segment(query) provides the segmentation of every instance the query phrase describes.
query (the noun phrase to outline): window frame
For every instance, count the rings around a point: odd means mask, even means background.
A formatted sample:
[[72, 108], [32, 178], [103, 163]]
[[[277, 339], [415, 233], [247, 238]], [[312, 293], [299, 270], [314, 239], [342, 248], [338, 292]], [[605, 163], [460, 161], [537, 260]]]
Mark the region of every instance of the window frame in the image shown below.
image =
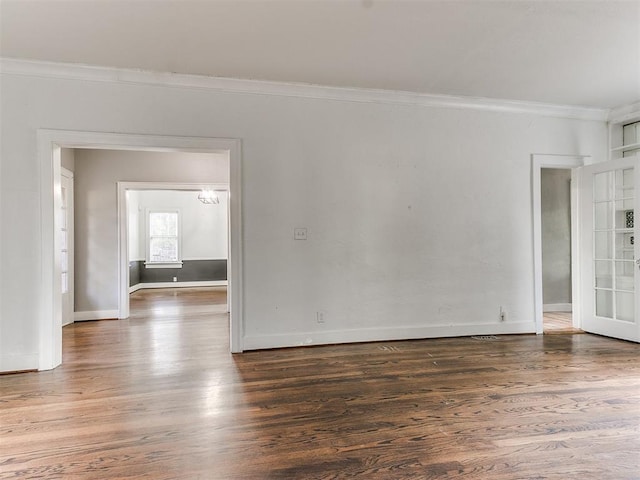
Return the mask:
[[[145, 220], [146, 224], [145, 233], [145, 268], [182, 268], [183, 264], [182, 257], [182, 216], [180, 208], [145, 208]], [[177, 215], [177, 234], [175, 237], [177, 240], [177, 261], [152, 261], [150, 255], [150, 246], [152, 237], [150, 230], [150, 215], [154, 213], [172, 213]]]

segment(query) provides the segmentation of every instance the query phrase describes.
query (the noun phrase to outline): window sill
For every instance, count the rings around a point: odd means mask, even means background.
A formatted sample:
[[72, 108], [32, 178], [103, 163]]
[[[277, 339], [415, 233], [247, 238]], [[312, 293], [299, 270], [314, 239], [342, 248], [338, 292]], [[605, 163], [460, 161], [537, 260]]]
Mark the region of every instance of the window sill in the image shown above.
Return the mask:
[[171, 268], [173, 269], [178, 268], [182, 268], [184, 262], [180, 261], [178, 262], [145, 262], [145, 268], [153, 269], [158, 268]]

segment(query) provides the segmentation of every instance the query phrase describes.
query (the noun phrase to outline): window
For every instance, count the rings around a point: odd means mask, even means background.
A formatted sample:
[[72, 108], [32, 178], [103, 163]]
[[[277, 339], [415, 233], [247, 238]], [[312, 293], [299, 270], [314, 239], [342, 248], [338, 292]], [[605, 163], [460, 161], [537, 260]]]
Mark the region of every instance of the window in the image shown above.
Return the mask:
[[640, 155], [640, 110], [629, 114], [619, 121], [615, 119], [610, 120], [609, 127], [610, 159], [615, 159]]
[[623, 146], [627, 148], [623, 152], [623, 157], [631, 156], [636, 155], [640, 153], [640, 122], [635, 122], [623, 126]]
[[168, 209], [164, 210], [148, 210], [147, 215], [147, 233], [146, 266], [152, 266], [174, 268], [179, 268], [182, 264], [181, 260], [180, 213], [178, 209]]

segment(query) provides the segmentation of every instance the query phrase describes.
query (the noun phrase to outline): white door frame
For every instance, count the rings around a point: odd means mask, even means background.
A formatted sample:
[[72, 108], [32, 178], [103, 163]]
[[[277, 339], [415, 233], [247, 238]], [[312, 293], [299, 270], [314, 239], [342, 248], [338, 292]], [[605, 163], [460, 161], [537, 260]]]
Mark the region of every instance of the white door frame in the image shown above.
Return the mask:
[[574, 328], [580, 328], [580, 295], [579, 282], [580, 278], [578, 212], [579, 177], [574, 170], [585, 165], [585, 160], [591, 156], [583, 155], [532, 154], [532, 199], [533, 221], [534, 271], [534, 314], [536, 334], [543, 334], [543, 297], [542, 274], [542, 242], [541, 207], [541, 170], [545, 168], [572, 169], [571, 196], [571, 253], [572, 295], [572, 316]]
[[[124, 319], [130, 316], [129, 303], [130, 296], [129, 287], [129, 244], [128, 240], [129, 228], [128, 216], [127, 191], [158, 190], [200, 191], [206, 188], [229, 193], [230, 188], [228, 183], [183, 183], [161, 182], [117, 182], [118, 239], [119, 299], [119, 318]], [[227, 259], [228, 265], [228, 282], [227, 293], [229, 306], [233, 295], [233, 283], [231, 279], [230, 256], [228, 247]], [[227, 210], [227, 218], [230, 218], [230, 212]], [[229, 230], [229, 222], [227, 222], [227, 230]], [[231, 232], [227, 232], [228, 239]], [[229, 211], [229, 202], [226, 207]]]
[[38, 129], [37, 134], [37, 154], [40, 171], [41, 261], [42, 269], [39, 290], [41, 306], [39, 322], [39, 370], [50, 370], [62, 363], [61, 282], [60, 238], [55, 233], [60, 221], [59, 215], [61, 203], [61, 148], [84, 148], [122, 150], [170, 151], [205, 153], [229, 152], [230, 163], [229, 204], [230, 212], [229, 277], [233, 284], [233, 296], [229, 299], [230, 319], [230, 350], [235, 353], [243, 351], [243, 309], [242, 220], [241, 143], [239, 139], [130, 134]]

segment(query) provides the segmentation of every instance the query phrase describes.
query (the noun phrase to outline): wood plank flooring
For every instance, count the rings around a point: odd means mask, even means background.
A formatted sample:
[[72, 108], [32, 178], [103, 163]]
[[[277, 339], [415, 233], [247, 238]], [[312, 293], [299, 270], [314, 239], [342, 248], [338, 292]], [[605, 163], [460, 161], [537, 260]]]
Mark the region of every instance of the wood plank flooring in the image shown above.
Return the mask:
[[572, 320], [572, 312], [544, 312], [543, 317], [543, 329], [545, 334], [568, 333], [585, 333], [581, 330], [573, 327]]
[[178, 289], [165, 291], [140, 291], [132, 299], [131, 319], [77, 323], [64, 328], [64, 365], [53, 371], [0, 376], [0, 479], [257, 479], [570, 479], [619, 480], [640, 479], [640, 345], [591, 335], [507, 336], [372, 343], [228, 354], [227, 313], [221, 293], [210, 289]]

